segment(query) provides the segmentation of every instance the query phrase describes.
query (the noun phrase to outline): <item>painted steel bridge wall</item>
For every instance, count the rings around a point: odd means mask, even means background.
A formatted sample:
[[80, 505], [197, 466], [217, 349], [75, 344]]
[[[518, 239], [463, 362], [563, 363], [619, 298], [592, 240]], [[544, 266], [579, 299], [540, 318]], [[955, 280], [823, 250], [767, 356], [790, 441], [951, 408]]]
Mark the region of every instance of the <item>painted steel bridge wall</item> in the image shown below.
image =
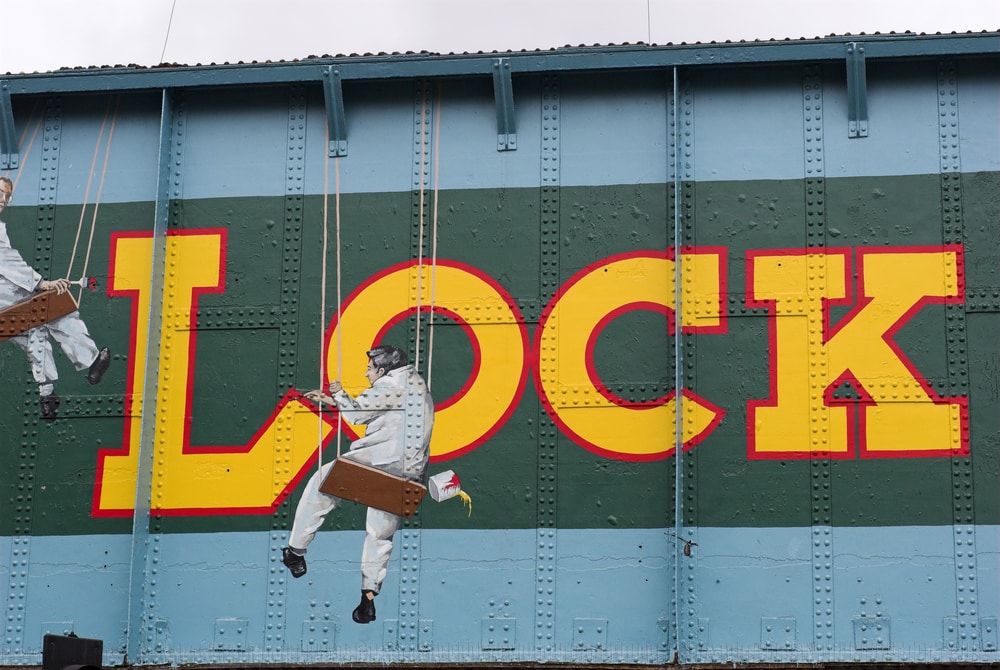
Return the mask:
[[[347, 137], [333, 159], [323, 88], [303, 82], [13, 95], [17, 148], [13, 201], [2, 215], [12, 245], [44, 278], [94, 276], [78, 309], [96, 343], [112, 352], [111, 370], [92, 387], [54, 344], [61, 404], [55, 422], [40, 419], [38, 392], [20, 347], [1, 343], [0, 478], [8, 509], [0, 518], [0, 585], [5, 603], [0, 665], [38, 665], [46, 632], [103, 639], [105, 664], [552, 661], [614, 663], [996, 661], [1000, 610], [1000, 360], [1000, 63], [995, 56], [943, 56], [868, 62], [862, 116], [842, 62], [751, 63], [738, 67], [533, 72], [512, 78], [512, 109], [499, 109], [490, 77], [405, 77], [342, 82]], [[353, 430], [301, 396], [339, 376], [352, 394], [364, 389], [365, 350], [379, 338], [400, 344], [429, 382], [437, 404], [430, 474], [454, 469], [473, 502], [426, 500], [397, 533], [374, 623], [355, 625], [365, 508], [349, 502], [331, 514], [308, 552], [308, 574], [293, 580], [280, 562], [294, 513], [322, 443], [326, 462], [348, 447]]]

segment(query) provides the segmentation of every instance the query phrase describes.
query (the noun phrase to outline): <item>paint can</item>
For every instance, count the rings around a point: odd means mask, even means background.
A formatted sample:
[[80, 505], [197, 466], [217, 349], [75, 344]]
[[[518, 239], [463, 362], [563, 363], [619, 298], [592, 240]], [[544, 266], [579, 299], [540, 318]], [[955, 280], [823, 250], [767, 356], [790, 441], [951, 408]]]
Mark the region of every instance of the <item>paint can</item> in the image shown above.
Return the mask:
[[447, 500], [457, 495], [461, 489], [461, 483], [456, 473], [452, 470], [448, 470], [428, 478], [428, 491], [434, 501], [440, 502]]

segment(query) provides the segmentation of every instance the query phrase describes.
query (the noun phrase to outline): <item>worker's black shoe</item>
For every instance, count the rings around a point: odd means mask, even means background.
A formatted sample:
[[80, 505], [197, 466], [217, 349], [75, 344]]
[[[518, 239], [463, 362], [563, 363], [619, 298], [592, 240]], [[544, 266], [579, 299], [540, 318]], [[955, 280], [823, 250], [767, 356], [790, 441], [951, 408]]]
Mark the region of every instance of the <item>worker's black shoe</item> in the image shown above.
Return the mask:
[[352, 614], [353, 621], [360, 624], [367, 624], [376, 619], [376, 613], [373, 598], [369, 599], [368, 594], [373, 592], [369, 590], [362, 590], [362, 594], [360, 603], [354, 610]]
[[110, 364], [110, 353], [108, 348], [104, 347], [98, 353], [97, 357], [91, 365], [88, 371], [87, 378], [89, 384], [94, 385], [99, 383], [108, 369]]
[[58, 408], [60, 404], [60, 398], [54, 393], [49, 395], [40, 397], [40, 410], [42, 419], [50, 423], [56, 420]]
[[282, 548], [282, 562], [289, 570], [293, 578], [301, 578], [307, 571], [307, 567], [305, 557], [295, 553], [288, 547]]

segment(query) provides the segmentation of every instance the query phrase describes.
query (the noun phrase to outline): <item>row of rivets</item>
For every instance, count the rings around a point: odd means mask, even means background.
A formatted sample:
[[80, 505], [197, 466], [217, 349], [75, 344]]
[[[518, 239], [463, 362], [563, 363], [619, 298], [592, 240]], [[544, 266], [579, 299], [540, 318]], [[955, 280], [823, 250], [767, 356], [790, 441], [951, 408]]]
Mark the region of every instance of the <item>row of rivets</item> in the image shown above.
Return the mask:
[[[679, 478], [680, 491], [674, 496], [681, 508], [676, 512], [683, 523], [674, 531], [678, 535], [677, 570], [683, 570], [674, 583], [683, 585], [682, 593], [677, 594], [678, 604], [676, 615], [684, 636], [683, 645], [678, 638], [678, 650], [684, 662], [684, 654], [706, 649], [709, 645], [707, 622], [700, 618], [696, 588], [696, 555], [692, 552], [687, 556], [680, 550], [682, 542], [697, 542], [697, 452], [685, 454], [682, 448], [676, 450], [678, 437], [673, 435], [669, 438], [675, 442], [675, 464], [680, 469]], [[676, 102], [674, 136], [676, 140], [674, 151], [675, 170], [674, 183], [680, 183], [680, 193], [674, 193], [680, 204], [675, 201], [672, 211], [678, 218], [680, 239], [673, 239], [675, 257], [680, 257], [680, 250], [695, 243], [696, 186], [694, 178], [695, 103], [692, 83], [687, 79], [680, 81]], [[696, 388], [696, 338], [694, 334], [675, 333], [674, 337], [681, 337], [681, 350], [675, 353], [675, 365], [682, 365], [682, 374], [676, 397], [680, 398], [680, 409], [684, 411], [683, 388]], [[677, 307], [682, 312], [687, 308], [683, 302]], [[694, 279], [682, 277], [682, 285]], [[682, 264], [677, 263], [676, 272], [682, 271]], [[682, 299], [688, 295], [684, 290]]]
[[[61, 395], [60, 416], [64, 415], [68, 417], [75, 416], [98, 418], [102, 417], [113, 418], [119, 418], [123, 417], [125, 399], [125, 395], [108, 394], [106, 395]], [[37, 413], [37, 396], [32, 394], [31, 403], [33, 413]], [[136, 402], [132, 409], [134, 416], [139, 416], [140, 403]]]
[[[831, 461], [814, 455], [810, 461], [810, 480], [813, 605], [813, 647], [818, 650], [830, 650], [834, 648]], [[820, 66], [807, 66], [803, 77], [804, 201], [807, 229], [806, 247], [826, 247], [825, 177], [822, 72]], [[810, 328], [809, 335], [810, 358], [815, 374], [826, 374], [827, 362], [823, 346], [823, 334], [820, 328]], [[810, 257], [808, 263], [810, 276], [809, 292], [812, 296], [815, 288], [821, 295], [826, 279], [825, 264]], [[828, 429], [824, 421], [813, 422], [813, 446], [826, 441], [822, 434]], [[811, 411], [812, 417], [824, 417], [821, 398], [813, 397]], [[803, 311], [815, 312], [818, 308], [814, 301], [809, 301], [808, 307], [799, 305]]]
[[[957, 648], [962, 651], [977, 651], [980, 646], [975, 530], [972, 453], [965, 457], [956, 457], [951, 460], [953, 496], [953, 535], [956, 578]], [[954, 62], [941, 62], [938, 71], [939, 142], [940, 156], [943, 243], [948, 244], [964, 244], [962, 204], [959, 117], [956, 74]], [[965, 307], [960, 305], [945, 305], [948, 322], [948, 378], [952, 388], [963, 386], [968, 379], [966, 340]]]
[[[667, 133], [668, 143], [667, 165], [668, 182], [668, 199], [667, 208], [669, 224], [667, 234], [668, 243], [675, 251], [673, 258], [677, 258], [678, 244], [675, 235], [677, 204], [677, 187], [680, 177], [678, 170], [678, 100], [674, 94], [674, 79], [676, 75], [676, 70], [670, 72], [667, 87], [671, 93], [668, 97]], [[678, 583], [679, 557], [668, 563], [672, 573], [670, 581], [670, 616], [663, 621], [665, 640], [660, 649], [669, 656], [677, 653], [679, 641], [678, 637], [681, 605], [681, 597], [678, 591]], [[668, 459], [668, 472], [665, 476], [669, 484], [675, 514], [665, 522], [675, 526], [678, 512], [677, 507], [679, 500], [677, 485], [678, 470], [679, 459]], [[675, 356], [671, 356], [672, 379], [677, 380], [677, 361]], [[668, 538], [674, 540], [667, 545], [673, 548], [675, 558], [682, 554], [677, 551], [678, 538]], [[673, 531], [675, 535], [681, 531], [676, 527]]]
[[[433, 223], [430, 219], [431, 199], [428, 194], [431, 187], [430, 172], [433, 125], [432, 114], [433, 105], [429, 82], [420, 79], [414, 85], [413, 122], [413, 163], [411, 189], [412, 215], [410, 241], [410, 257], [423, 261], [409, 275], [409, 304], [414, 305], [426, 305], [430, 274], [423, 266], [428, 264], [432, 242]], [[386, 648], [410, 654], [420, 651], [430, 651], [430, 634], [422, 634], [419, 616], [420, 556], [421, 546], [420, 513], [419, 506], [411, 516], [402, 520], [402, 540], [395, 545], [400, 557], [399, 602], [399, 619], [384, 631]], [[422, 403], [416, 407], [417, 394], [408, 389], [405, 407], [407, 428], [403, 470], [412, 470], [418, 465], [415, 458], [421, 438], [422, 418]], [[412, 355], [411, 361], [426, 365], [431, 320], [422, 314], [419, 320], [415, 318], [408, 321], [407, 345]]]
[[[154, 651], [149, 660], [165, 660], [171, 651], [164, 618], [158, 614], [160, 609], [158, 602], [161, 555], [161, 543], [163, 539], [163, 517], [155, 512], [160, 506], [159, 501], [167, 484], [164, 463], [171, 446], [166, 441], [167, 417], [157, 415], [158, 425], [155, 449], [157, 464], [153, 469], [153, 491], [157, 492], [151, 501], [152, 514], [150, 519], [146, 568], [146, 587], [143, 599], [147, 616], [145, 648]], [[173, 139], [171, 145], [171, 167], [169, 200], [171, 204], [166, 224], [169, 231], [184, 228], [183, 183], [187, 117], [182, 92], [175, 92], [172, 120], [173, 128]], [[179, 383], [186, 384], [187, 369], [175, 371], [171, 362], [170, 349], [175, 340], [176, 329], [163, 328], [162, 336], [166, 343], [161, 343], [161, 354], [164, 358], [163, 375], [159, 385], [166, 394], [172, 378], [178, 379]], [[175, 252], [166, 258], [166, 277], [174, 277], [180, 268], [171, 267], [183, 262]], [[176, 288], [173, 281], [165, 279], [164, 291], [172, 291]], [[172, 323], [189, 324], [189, 317], [184, 317]], [[164, 314], [163, 324], [170, 323]], [[185, 334], [180, 340], [186, 342]]]
[[982, 288], [966, 287], [965, 296], [965, 310], [967, 313], [972, 312], [986, 312], [993, 313], [1000, 312], [1000, 289], [996, 288]]
[[560, 101], [559, 80], [555, 77], [546, 77], [542, 85], [542, 117], [541, 162], [540, 245], [541, 262], [540, 275], [540, 294], [543, 299], [555, 294], [561, 284], [559, 266], [560, 170]]
[[[169, 446], [165, 441], [167, 417], [158, 415], [153, 420], [158, 424], [153, 439], [154, 464], [152, 468], [150, 510], [147, 527], [136, 523], [133, 534], [133, 545], [145, 547], [144, 584], [141, 595], [141, 621], [129, 621], [141, 627], [140, 656], [143, 662], [154, 663], [170, 651], [162, 627], [157, 625], [161, 620], [158, 616], [159, 575], [163, 532], [161, 514], [163, 491], [166, 485], [166, 475], [163, 466]], [[167, 149], [167, 167], [168, 171], [167, 192], [157, 197], [165, 197], [169, 203], [164, 224], [167, 231], [181, 228], [183, 224], [183, 165], [186, 124], [182, 92], [172, 93], [171, 138]], [[157, 387], [167, 393], [173, 378], [186, 376], [186, 369], [176, 375], [170, 363], [170, 350], [173, 345], [174, 328], [166, 326], [172, 322], [164, 318], [159, 353], [166, 363]], [[164, 269], [165, 276], [157, 278], [163, 283], [164, 301], [176, 287], [166, 278], [175, 276], [176, 268], [172, 267], [180, 262], [175, 253], [167, 256]]]
[[[432, 256], [435, 227], [433, 219], [433, 203], [431, 169], [432, 163], [436, 158], [433, 153], [435, 123], [433, 118], [434, 102], [430, 81], [418, 80], [414, 86], [412, 199], [412, 219], [409, 257], [419, 262], [409, 273], [409, 305], [425, 307], [430, 306], [430, 287]], [[418, 318], [409, 319], [409, 345], [414, 363], [420, 362], [422, 373], [429, 359], [428, 352], [431, 320], [422, 312]], [[484, 313], [483, 306], [479, 305], [479, 313]]]
[[[226, 308], [199, 308], [195, 313], [193, 319], [193, 327], [199, 331], [217, 329], [227, 330], [234, 329], [275, 329], [281, 326], [280, 310], [273, 306], [263, 306], [235, 307], [231, 306]], [[189, 318], [190, 314], [185, 314], [177, 317]]]
[[[539, 414], [539, 423], [536, 486], [536, 533], [534, 647], [537, 652], [551, 652], [555, 649], [556, 603], [556, 558], [557, 440], [557, 430], [548, 415]], [[544, 302], [556, 293], [560, 284], [559, 258], [560, 208], [560, 117], [561, 113], [560, 82], [557, 76], [545, 77], [542, 83], [540, 197], [540, 243], [541, 247], [540, 296]], [[540, 373], [551, 375], [555, 372], [553, 362], [545, 364], [539, 361]], [[541, 342], [543, 352], [551, 348], [553, 342]]]
[[[400, 635], [397, 641], [397, 649], [402, 650], [427, 652], [432, 650], [432, 638], [429, 627], [430, 622], [419, 619], [419, 601], [421, 536], [419, 520], [420, 510], [417, 506], [410, 517], [404, 517], [402, 524], [402, 541], [398, 549], [400, 557], [399, 614], [400, 618], [398, 628]], [[408, 382], [404, 409], [406, 425], [404, 462], [404, 473], [408, 476], [420, 478], [424, 465], [417, 456], [421, 451], [424, 420], [424, 404], [419, 389], [413, 384]]]
[[[555, 295], [561, 284], [560, 261], [560, 183], [561, 179], [560, 134], [561, 101], [558, 77], [550, 76], [543, 79], [541, 93], [540, 196], [539, 213], [540, 217], [539, 226], [540, 246], [539, 295], [542, 304], [546, 304], [548, 299]], [[550, 327], [543, 331], [538, 354], [538, 373], [540, 378], [549, 382], [557, 379], [554, 330]], [[551, 322], [554, 317], [550, 311], [548, 318]], [[535, 644], [541, 644], [540, 638]]]
[[826, 247], [825, 184], [825, 169], [823, 135], [822, 84], [821, 69], [817, 66], [810, 66], [805, 69], [803, 80], [803, 108], [805, 195], [805, 205], [807, 232], [806, 247]]
[[[28, 385], [25, 390], [27, 398], [25, 406], [23, 436], [19, 457], [19, 482], [17, 496], [8, 500], [8, 510], [13, 513], [13, 533], [8, 574], [9, 578], [6, 628], [1, 649], [6, 653], [23, 653], [29, 568], [31, 522], [39, 422], [37, 388]], [[34, 261], [35, 266], [44, 277], [50, 275], [55, 217], [61, 135], [61, 108], [59, 99], [51, 100], [46, 112], [39, 185]]]
[[[238, 322], [243, 327], [254, 327], [252, 323], [268, 323], [279, 328], [279, 340], [284, 359], [279, 369], [277, 394], [294, 385], [297, 359], [294, 355], [298, 334], [296, 326], [300, 281], [300, 258], [303, 250], [304, 180], [307, 134], [307, 103], [304, 89], [294, 86], [289, 93], [286, 140], [285, 199], [282, 251], [283, 258], [281, 280], [283, 299], [277, 313], [271, 308], [240, 308], [231, 306], [218, 312], [219, 321]], [[287, 543], [287, 530], [291, 522], [290, 504], [286, 497], [272, 515], [272, 528], [269, 545], [268, 577], [264, 637], [265, 652], [285, 651], [287, 625], [286, 606], [288, 574], [281, 562], [281, 550]], [[277, 478], [290, 460], [292, 449], [292, 438], [287, 431], [279, 431], [274, 448], [273, 493], [277, 497], [283, 485]], [[329, 620], [329, 604], [322, 606], [315, 600], [311, 600], [309, 618], [312, 622]], [[324, 160], [328, 160], [324, 146]]]
[[[412, 202], [412, 219], [410, 241], [410, 257], [421, 261], [409, 274], [409, 304], [425, 306], [430, 302], [427, 298], [430, 281], [429, 269], [434, 227], [431, 218], [431, 172], [433, 133], [433, 102], [429, 81], [417, 80], [414, 87], [413, 139]], [[430, 331], [423, 324], [429, 320], [421, 316], [409, 320], [410, 349], [415, 360], [426, 361], [425, 350], [427, 339], [425, 335]], [[421, 325], [420, 332], [416, 332], [418, 321]]]

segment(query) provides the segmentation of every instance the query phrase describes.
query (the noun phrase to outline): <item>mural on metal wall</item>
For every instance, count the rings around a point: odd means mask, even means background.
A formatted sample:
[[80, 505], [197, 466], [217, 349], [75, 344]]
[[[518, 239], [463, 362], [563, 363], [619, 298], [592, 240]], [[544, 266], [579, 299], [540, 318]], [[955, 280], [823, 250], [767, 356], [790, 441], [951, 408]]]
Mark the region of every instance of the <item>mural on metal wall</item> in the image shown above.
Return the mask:
[[[459, 392], [428, 408], [425, 433], [411, 455], [381, 447], [377, 459], [360, 461], [409, 481], [426, 482], [428, 461], [440, 463], [477, 449], [502, 427], [520, 401], [528, 375], [533, 373], [541, 404], [557, 426], [578, 445], [605, 458], [628, 461], [658, 460], [671, 456], [674, 448], [660, 436], [673, 433], [677, 413], [675, 393], [639, 402], [620, 397], [603, 382], [594, 364], [596, 343], [608, 324], [629, 313], [647, 311], [667, 316], [670, 336], [675, 332], [675, 294], [682, 298], [681, 328], [684, 333], [726, 334], [726, 248], [692, 247], [680, 250], [681, 273], [688, 279], [678, 295], [673, 284], [677, 262], [673, 251], [636, 251], [601, 259], [577, 272], [555, 293], [541, 314], [532, 345], [514, 298], [493, 278], [472, 266], [445, 259], [392, 265], [363, 282], [346, 299], [325, 336], [324, 371], [340, 370], [341, 361], [368, 360], [371, 389], [414, 369], [403, 350], [394, 348], [392, 364], [375, 365], [384, 356], [374, 347], [400, 321], [426, 312], [459, 324], [474, 349], [473, 370]], [[747, 400], [747, 458], [756, 459], [952, 456], [969, 453], [967, 399], [940, 395], [892, 337], [930, 303], [961, 303], [964, 292], [963, 249], [953, 246], [751, 250], [746, 259], [747, 305], [765, 309], [769, 316], [770, 396]], [[372, 448], [361, 426], [384, 423], [360, 411], [374, 408], [371, 391], [352, 385], [356, 399], [335, 379], [326, 392], [289, 390], [247, 445], [190, 449], [188, 431], [198, 328], [191, 323], [200, 295], [225, 292], [227, 230], [191, 229], [169, 232], [166, 253], [184, 260], [173, 271], [174, 289], [164, 296], [162, 331], [187, 340], [160, 361], [161, 379], [172, 369], [190, 371], [182, 383], [165, 386], [157, 397], [167, 449], [155, 467], [163, 484], [154, 514], [270, 513], [306, 475], [314, 457], [335, 441], [341, 417], [358, 450]], [[41, 417], [48, 423], [58, 418], [57, 373], [50, 337], [91, 384], [99, 384], [111, 361], [110, 352], [94, 343], [68, 290], [94, 280], [42, 279], [10, 244], [5, 225], [1, 230], [3, 335], [26, 352], [39, 393]], [[133, 301], [123, 447], [100, 449], [93, 516], [130, 516], [134, 501], [141, 414], [132, 405], [147, 381], [139, 352], [146, 351], [153, 252], [151, 232], [112, 232], [108, 295]], [[694, 447], [717, 428], [727, 412], [722, 405], [685, 388], [682, 437], [685, 450]], [[228, 473], [223, 486], [209, 489], [182, 486], [201, 470], [221, 467]], [[304, 440], [280, 441], [279, 426], [292, 423], [300, 433], [319, 420], [318, 445]], [[275, 473], [269, 465], [275, 450], [289, 450], [294, 467]], [[10, 203], [14, 184], [0, 177], [0, 211]], [[818, 350], [827, 362], [819, 376], [809, 362]], [[396, 436], [379, 438], [399, 449], [415, 441]], [[320, 480], [313, 476], [305, 491], [318, 490]], [[419, 378], [400, 387], [414, 394]], [[834, 318], [838, 305], [851, 308]], [[853, 398], [834, 392], [850, 388]]]
[[[968, 415], [965, 397], [940, 396], [892, 337], [928, 304], [961, 302], [964, 288], [960, 246], [797, 250], [754, 250], [747, 259], [747, 302], [769, 313], [770, 398], [748, 399], [747, 456], [752, 459], [948, 456], [968, 453]], [[660, 436], [672, 433], [676, 414], [675, 394], [638, 402], [619, 397], [604, 384], [594, 366], [595, 343], [610, 322], [631, 312], [648, 311], [667, 315], [674, 330], [673, 254], [649, 250], [602, 259], [572, 276], [546, 306], [530, 347], [524, 321], [510, 295], [499, 283], [473, 267], [441, 259], [433, 267], [412, 262], [387, 268], [352, 291], [326, 338], [326, 369], [336, 369], [340, 360], [365, 360], [366, 351], [403, 317], [431, 309], [461, 325], [475, 349], [474, 371], [458, 393], [438, 403], [430, 460], [443, 461], [470, 452], [487, 441], [505, 422], [522, 397], [526, 376], [532, 371], [545, 410], [566, 435], [582, 447], [604, 457], [624, 461], [667, 459], [674, 451]], [[252, 483], [259, 458], [271, 459], [270, 448], [280, 423], [315, 420], [320, 396], [289, 390], [250, 444], [238, 447], [247, 474], [230, 477], [231, 488], [207, 491], [172, 485], [164, 487], [159, 514], [260, 513], [273, 509], [301, 479], [316, 446], [299, 441], [289, 445], [296, 468], [273, 495]], [[186, 322], [200, 293], [221, 291], [225, 283], [225, 231], [191, 230], [168, 237], [168, 249], [186, 260], [174, 278], [183, 287], [166, 298], [163, 317], [182, 320], [165, 325], [190, 341], [175, 350], [172, 364], [191, 369], [197, 331]], [[729, 327], [721, 301], [725, 292], [725, 249], [688, 248], [680, 252], [685, 274], [694, 278], [683, 290], [682, 332], [725, 335]], [[136, 297], [134, 345], [143, 351], [151, 244], [148, 232], [112, 237], [112, 294]], [[139, 419], [128, 414], [126, 450], [103, 450], [94, 515], [130, 514], [133, 499]], [[165, 389], [159, 400], [172, 438], [161, 476], [182, 479], [221, 456], [186, 448], [183, 425], [192, 392], [190, 375], [185, 384]], [[726, 414], [719, 404], [685, 388], [683, 443], [688, 450], [712, 434]], [[429, 291], [407, 303], [406, 287], [434, 272], [437, 294], [432, 308]], [[810, 358], [817, 349], [829, 360], [820, 377], [810, 372]], [[143, 369], [130, 354], [130, 385], [141, 389]], [[336, 421], [328, 417], [322, 430], [327, 444], [335, 435]], [[845, 399], [832, 392], [851, 387], [859, 397]], [[559, 398], [572, 391], [576, 407], [566, 408]], [[831, 315], [839, 305], [854, 306], [836, 319]], [[816, 416], [824, 423], [823, 437], [813, 432]], [[475, 318], [478, 310], [491, 314], [491, 322]]]
[[[118, 131], [130, 134], [103, 168], [90, 156], [106, 92], [37, 102], [24, 131], [48, 132], [36, 153], [22, 137], [21, 165], [0, 188], [0, 338], [0, 374], [9, 391], [0, 407], [2, 478], [15, 512], [1, 517], [0, 548], [27, 577], [8, 577], [9, 627], [31, 586], [30, 620], [4, 642], [9, 654], [30, 650], [36, 629], [84, 619], [85, 599], [59, 600], [56, 591], [98, 592], [104, 635], [151, 663], [252, 661], [310, 663], [323, 651], [336, 661], [394, 661], [399, 651], [430, 652], [425, 661], [537, 660], [646, 661], [745, 659], [812, 661], [917, 658], [905, 649], [993, 651], [946, 626], [995, 626], [995, 598], [965, 608], [962, 587], [976, 577], [981, 592], [995, 590], [996, 388], [995, 211], [1000, 194], [993, 162], [964, 177], [965, 228], [948, 227], [952, 183], [937, 173], [939, 128], [926, 125], [924, 165], [872, 157], [914, 143], [915, 130], [888, 128], [863, 145], [831, 127], [807, 135], [814, 92], [798, 68], [762, 68], [744, 121], [769, 129], [758, 134], [732, 123], [730, 101], [749, 95], [744, 71], [698, 79], [700, 136], [675, 126], [678, 105], [694, 103], [646, 72], [522, 80], [527, 121], [517, 152], [494, 149], [490, 90], [416, 82], [359, 84], [351, 158], [331, 155], [320, 93], [299, 86], [128, 94]], [[701, 171], [666, 164], [685, 132], [701, 144]], [[809, 177], [810, 139], [838, 157], [830, 175]], [[90, 185], [105, 183], [112, 195], [97, 211]], [[66, 552], [91, 570], [63, 570]]]
[[[110, 349], [95, 344], [79, 311], [70, 291], [74, 285], [82, 289], [90, 284], [86, 277], [86, 265], [81, 279], [74, 281], [65, 278], [45, 279], [26, 262], [19, 251], [11, 245], [6, 223], [0, 221], [0, 326], [0, 338], [11, 341], [25, 352], [33, 379], [38, 386], [40, 416], [49, 424], [57, 419], [60, 400], [55, 388], [59, 377], [52, 345], [53, 339], [77, 371], [86, 371], [87, 382], [93, 386], [100, 383], [111, 362]], [[14, 197], [14, 183], [8, 176], [0, 176], [0, 216]]]
[[395, 533], [399, 529], [403, 516], [409, 516], [422, 497], [429, 461], [429, 447], [434, 420], [434, 403], [424, 381], [401, 349], [391, 345], [380, 345], [366, 352], [368, 362], [365, 376], [371, 386], [354, 397], [347, 393], [338, 378], [329, 384], [329, 395], [314, 390], [305, 395], [309, 400], [337, 408], [340, 415], [352, 424], [366, 426], [365, 435], [353, 441], [349, 451], [321, 468], [310, 478], [298, 503], [288, 545], [283, 550], [283, 562], [296, 579], [307, 572], [305, 553], [327, 515], [337, 508], [343, 498], [367, 502], [366, 535], [361, 559], [362, 581], [362, 600], [352, 614], [353, 622], [367, 624], [376, 618], [374, 599], [379, 592], [386, 575]]

